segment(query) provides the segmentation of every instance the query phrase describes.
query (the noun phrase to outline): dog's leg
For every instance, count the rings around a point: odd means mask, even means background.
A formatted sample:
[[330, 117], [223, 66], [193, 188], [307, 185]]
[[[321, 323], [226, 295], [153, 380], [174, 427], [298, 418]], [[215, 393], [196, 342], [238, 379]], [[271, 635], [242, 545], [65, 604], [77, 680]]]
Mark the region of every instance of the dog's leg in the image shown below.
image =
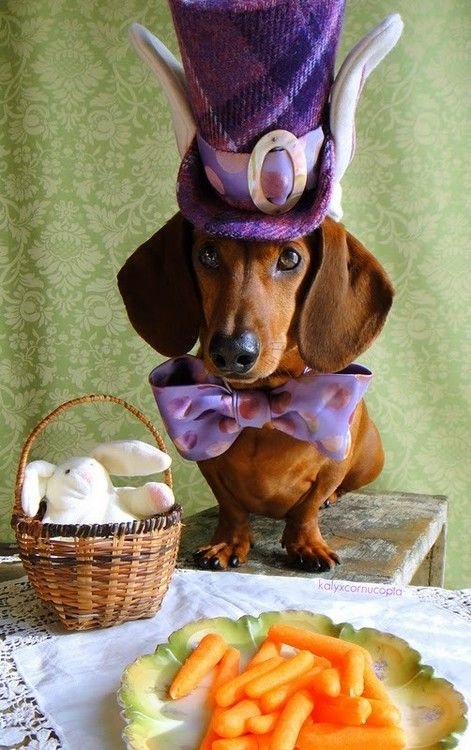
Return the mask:
[[336, 503], [345, 492], [340, 488], [339, 488], [331, 494], [324, 502], [321, 507], [323, 509], [327, 508]]
[[366, 406], [363, 412], [362, 421], [364, 421], [364, 428], [361, 433], [362, 439], [356, 442], [349, 470], [343, 480], [339, 489], [340, 494], [358, 489], [374, 481], [380, 473], [384, 464], [384, 452], [381, 439], [378, 431], [373, 421], [367, 418]]
[[201, 547], [195, 551], [194, 558], [200, 568], [209, 568], [215, 570], [230, 567], [236, 567], [246, 562], [253, 542], [249, 524], [249, 514], [232, 494], [223, 479], [213, 473], [205, 472], [205, 467], [201, 470], [218, 501], [219, 511], [218, 524], [209, 545]]
[[216, 570], [221, 568], [236, 567], [246, 562], [252, 542], [247, 513], [238, 507], [229, 514], [219, 503], [219, 520], [210, 544], [197, 549], [194, 554], [194, 558], [200, 567]]
[[366, 405], [363, 401], [362, 406], [358, 411], [358, 425], [355, 429], [355, 439], [352, 444], [352, 451], [349, 468], [339, 485], [335, 490], [325, 501], [322, 506], [324, 508], [328, 507], [338, 501], [344, 494], [358, 489], [374, 481], [380, 473], [384, 464], [384, 452], [380, 435], [376, 426], [369, 417]]
[[327, 544], [321, 534], [318, 523], [318, 510], [325, 502], [325, 498], [330, 498], [335, 491], [329, 482], [322, 482], [319, 477], [312, 489], [307, 493], [296, 506], [289, 511], [285, 518], [286, 523], [281, 542], [287, 553], [289, 565], [295, 567], [316, 572], [320, 572], [328, 570], [340, 562], [338, 556]]

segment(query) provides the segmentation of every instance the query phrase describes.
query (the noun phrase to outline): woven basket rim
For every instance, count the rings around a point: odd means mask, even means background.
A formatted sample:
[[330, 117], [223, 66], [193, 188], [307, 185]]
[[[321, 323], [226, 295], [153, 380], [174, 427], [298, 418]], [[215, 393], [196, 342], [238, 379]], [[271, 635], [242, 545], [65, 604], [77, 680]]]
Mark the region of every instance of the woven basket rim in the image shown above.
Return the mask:
[[167, 512], [143, 519], [127, 522], [100, 524], [62, 524], [44, 523], [38, 519], [13, 515], [12, 524], [17, 534], [26, 534], [33, 538], [78, 538], [82, 539], [103, 538], [112, 536], [141, 535], [170, 528], [181, 521], [182, 513], [182, 507], [178, 504], [174, 504]]

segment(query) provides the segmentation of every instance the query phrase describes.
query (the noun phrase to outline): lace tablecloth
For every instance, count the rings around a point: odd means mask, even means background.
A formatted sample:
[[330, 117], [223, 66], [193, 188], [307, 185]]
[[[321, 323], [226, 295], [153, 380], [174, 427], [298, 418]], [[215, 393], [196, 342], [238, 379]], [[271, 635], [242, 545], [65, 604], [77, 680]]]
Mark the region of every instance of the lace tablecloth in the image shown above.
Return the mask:
[[[246, 575], [230, 572], [218, 573], [178, 570], [174, 575], [161, 609], [153, 618], [86, 633], [65, 633], [37, 598], [25, 578], [0, 584], [0, 750], [26, 747], [48, 750], [118, 750], [124, 746], [121, 734], [124, 727], [116, 697], [123, 669], [141, 654], [149, 653], [173, 631], [190, 621], [204, 617], [227, 616], [237, 619], [244, 614], [256, 615], [267, 610], [304, 609], [325, 614], [337, 622], [348, 621], [357, 627], [368, 626], [395, 633], [420, 652], [424, 663], [432, 665], [438, 675], [450, 680], [471, 705], [471, 590], [455, 591], [431, 588], [401, 588], [334, 580]], [[471, 748], [471, 728], [458, 744], [461, 749]]]

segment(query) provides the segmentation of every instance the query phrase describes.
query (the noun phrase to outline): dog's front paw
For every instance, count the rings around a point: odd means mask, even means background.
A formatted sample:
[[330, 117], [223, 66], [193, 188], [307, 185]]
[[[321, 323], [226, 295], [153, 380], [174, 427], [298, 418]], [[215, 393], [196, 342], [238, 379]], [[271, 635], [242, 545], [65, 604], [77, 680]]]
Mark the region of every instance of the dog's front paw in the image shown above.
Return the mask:
[[216, 570], [237, 567], [247, 561], [250, 547], [250, 541], [245, 542], [231, 543], [221, 542], [212, 544], [199, 548], [193, 555], [194, 560], [198, 567], [205, 569]]
[[334, 551], [327, 547], [324, 549], [318, 550], [306, 549], [295, 551], [288, 553], [288, 562], [289, 566], [294, 568], [317, 573], [326, 572], [336, 565], [340, 564], [339, 558]]
[[285, 532], [282, 542], [282, 546], [286, 548], [289, 566], [295, 568], [318, 573], [327, 571], [340, 563], [339, 557], [325, 542], [320, 535], [312, 538], [308, 535], [301, 535], [294, 539], [290, 539], [290, 534]]

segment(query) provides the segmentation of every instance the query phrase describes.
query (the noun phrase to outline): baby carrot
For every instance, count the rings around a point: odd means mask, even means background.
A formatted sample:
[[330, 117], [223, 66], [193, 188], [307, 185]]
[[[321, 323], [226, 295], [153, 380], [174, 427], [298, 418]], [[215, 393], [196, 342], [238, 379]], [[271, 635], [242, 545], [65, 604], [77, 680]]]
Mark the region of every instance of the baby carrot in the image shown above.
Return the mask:
[[258, 750], [258, 743], [256, 738], [250, 734], [235, 738], [222, 738], [214, 741], [212, 745], [212, 750]]
[[340, 675], [337, 669], [333, 668], [325, 669], [313, 675], [312, 679], [309, 685], [309, 689], [313, 691], [315, 694], [324, 695], [330, 697], [335, 697], [339, 695], [341, 691]]
[[276, 723], [273, 732], [270, 747], [271, 750], [294, 750], [297, 744], [298, 736], [302, 726], [313, 710], [314, 705], [314, 701], [310, 695], [305, 691], [300, 691], [291, 696], [282, 710]]
[[272, 657], [279, 656], [280, 652], [279, 645], [269, 640], [265, 640], [261, 645], [259, 649], [248, 663], [246, 669], [250, 668], [255, 665]]
[[240, 653], [235, 647], [228, 647], [217, 666], [217, 670], [209, 692], [210, 703], [214, 705], [215, 699], [215, 695], [219, 687], [235, 677], [239, 674], [240, 658]]
[[269, 713], [278, 709], [285, 704], [288, 698], [296, 692], [300, 690], [309, 688], [315, 675], [321, 671], [321, 667], [315, 666], [314, 667], [295, 679], [288, 683], [283, 684], [269, 690], [260, 697], [260, 706], [263, 712]]
[[214, 633], [209, 633], [203, 637], [192, 653], [188, 657], [179, 669], [172, 682], [169, 689], [169, 696], [173, 699], [181, 698], [192, 692], [206, 675], [218, 664], [227, 648], [227, 644], [222, 637]]
[[261, 715], [260, 709], [254, 701], [248, 700], [243, 700], [228, 709], [217, 711], [212, 722], [212, 727], [218, 736], [225, 738], [233, 738], [243, 735], [247, 719]]
[[218, 706], [214, 706], [212, 711], [206, 731], [198, 747], [198, 750], [212, 750], [212, 742], [220, 737], [214, 732], [213, 724], [219, 712], [225, 710]]
[[219, 739], [218, 735], [214, 731], [211, 724], [210, 724], [203, 738], [198, 746], [198, 750], [212, 750], [213, 741]]
[[272, 746], [272, 734], [265, 734], [256, 736], [258, 746], [258, 750], [271, 750]]
[[270, 627], [267, 637], [277, 643], [282, 643], [292, 646], [301, 650], [309, 650], [315, 654], [336, 662], [344, 656], [347, 651], [353, 648], [363, 651], [363, 649], [355, 644], [330, 636], [325, 635], [294, 626], [280, 623], [276, 623]]
[[313, 750], [313, 748], [322, 748], [322, 750], [376, 750], [383, 748], [390, 750], [402, 750], [406, 749], [405, 736], [403, 730], [397, 726], [385, 727], [339, 727], [333, 724], [315, 723], [310, 722], [301, 728], [296, 746], [297, 750]]
[[319, 656], [315, 656], [315, 661], [314, 666], [317, 667], [324, 669], [331, 668], [332, 664], [329, 660], [324, 657]]
[[251, 698], [258, 698], [269, 690], [282, 684], [288, 683], [313, 667], [315, 659], [312, 653], [308, 651], [299, 651], [296, 655], [286, 660], [272, 670], [248, 682], [245, 687], [245, 693]]
[[245, 687], [247, 683], [273, 669], [285, 661], [281, 656], [270, 658], [243, 672], [219, 687], [215, 694], [215, 701], [217, 705], [226, 708], [241, 700], [245, 693]]
[[313, 713], [314, 720], [320, 723], [329, 723], [341, 725], [359, 726], [365, 724], [372, 711], [371, 706], [368, 699], [356, 696], [339, 695], [336, 699], [317, 701]]
[[361, 696], [364, 688], [365, 657], [360, 650], [351, 648], [346, 652], [339, 666], [341, 678], [341, 692], [346, 695], [355, 696]]
[[365, 661], [364, 684], [363, 696], [370, 698], [386, 701], [390, 700], [387, 690], [381, 680], [379, 679], [374, 671], [373, 666], [367, 661]]
[[258, 735], [264, 735], [272, 731], [279, 716], [279, 712], [272, 712], [270, 713], [262, 714], [258, 716], [254, 716], [246, 720], [246, 731]]
[[372, 710], [367, 720], [367, 726], [382, 726], [397, 725], [400, 723], [401, 715], [398, 707], [388, 700], [381, 700], [370, 698], [368, 698]]
[[219, 687], [234, 677], [239, 673], [240, 656], [240, 652], [233, 647], [228, 647], [216, 668], [216, 673], [208, 695], [209, 700], [209, 704], [213, 709], [212, 715], [206, 732], [197, 750], [211, 750], [213, 741], [219, 738], [213, 728], [213, 723], [219, 711], [220, 713], [223, 709], [215, 705], [215, 694]]

